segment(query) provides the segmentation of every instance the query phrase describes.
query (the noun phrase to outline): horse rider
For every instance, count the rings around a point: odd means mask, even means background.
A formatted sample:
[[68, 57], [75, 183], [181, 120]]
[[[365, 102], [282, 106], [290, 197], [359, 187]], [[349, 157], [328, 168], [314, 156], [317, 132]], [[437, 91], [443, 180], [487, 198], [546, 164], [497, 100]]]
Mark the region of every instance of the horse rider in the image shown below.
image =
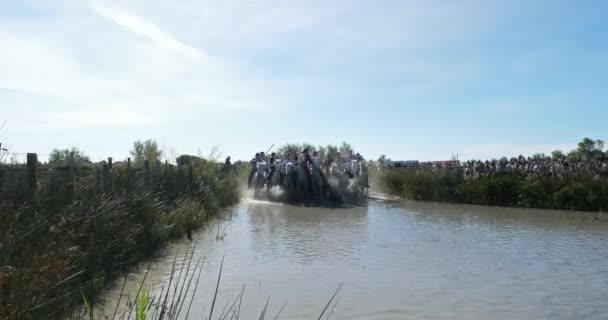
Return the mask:
[[280, 176], [279, 177], [280, 185], [283, 185], [284, 181], [284, 178], [287, 172], [287, 167], [289, 162], [290, 163], [291, 162], [290, 155], [291, 154], [288, 153], [284, 154], [283, 158], [280, 162], [278, 168], [279, 166], [279, 172]]
[[225, 160], [223, 167], [221, 168], [221, 172], [222, 176], [227, 174], [231, 174], [233, 171], [233, 169], [230, 156], [228, 156]]
[[254, 158], [250, 160], [251, 170], [251, 171], [248, 178], [248, 188], [250, 188], [252, 179], [257, 171], [257, 164], [259, 160], [260, 162], [260, 153], [256, 153]]
[[303, 157], [303, 158], [300, 164], [304, 171], [307, 177], [308, 183], [308, 187], [309, 191], [312, 191], [312, 188], [311, 173], [309, 169], [309, 164], [312, 168], [314, 166], [314, 162], [311, 157], [308, 149], [307, 148], [302, 151]]
[[273, 176], [276, 171], [276, 153], [273, 152], [270, 157], [269, 162], [269, 173], [268, 180], [271, 181]]
[[334, 162], [334, 161], [331, 155], [328, 155], [326, 160], [324, 161], [323, 166], [325, 168], [325, 172], [328, 176], [330, 174], [330, 170], [332, 165]]
[[321, 178], [324, 187], [328, 185], [328, 183], [325, 175], [322, 169], [323, 165], [325, 164], [323, 160], [317, 151], [315, 151], [314, 150], [312, 159], [313, 167], [314, 169], [319, 171], [319, 174]]
[[320, 169], [322, 167], [323, 163], [323, 161], [320, 156], [318, 152], [314, 150], [312, 158], [312, 162], [314, 165], [315, 166]]

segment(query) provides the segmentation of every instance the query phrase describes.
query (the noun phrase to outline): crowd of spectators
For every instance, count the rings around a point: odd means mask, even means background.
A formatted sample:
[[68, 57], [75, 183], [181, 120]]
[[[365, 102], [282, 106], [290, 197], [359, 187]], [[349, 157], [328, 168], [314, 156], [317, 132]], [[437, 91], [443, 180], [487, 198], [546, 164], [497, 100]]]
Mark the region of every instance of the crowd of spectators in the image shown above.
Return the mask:
[[608, 178], [608, 158], [603, 157], [594, 159], [576, 158], [525, 157], [520, 155], [509, 159], [505, 158], [490, 160], [471, 160], [463, 162], [459, 161], [420, 162], [416, 161], [406, 161], [395, 163], [392, 167], [407, 169], [430, 170], [449, 169], [462, 171], [466, 178], [477, 178], [487, 176], [493, 176], [508, 173], [515, 173], [523, 175], [527, 177], [539, 177], [543, 176], [563, 179], [571, 177], [590, 177], [596, 179]]
[[505, 173], [518, 173], [526, 176], [537, 177], [543, 176], [557, 178], [580, 177], [591, 177], [595, 179], [605, 178], [608, 173], [608, 159], [604, 158], [593, 159], [571, 158], [561, 158], [557, 159], [551, 158], [528, 158], [521, 156], [509, 159], [503, 158], [499, 160], [485, 161], [468, 161], [463, 163], [464, 175], [468, 177], [490, 176]]

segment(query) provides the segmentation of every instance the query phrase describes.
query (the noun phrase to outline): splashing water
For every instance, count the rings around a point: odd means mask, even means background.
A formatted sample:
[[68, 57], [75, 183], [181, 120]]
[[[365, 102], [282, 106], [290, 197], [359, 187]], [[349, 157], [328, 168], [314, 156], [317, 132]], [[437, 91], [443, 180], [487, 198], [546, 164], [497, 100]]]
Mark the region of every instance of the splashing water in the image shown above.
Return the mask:
[[334, 177], [330, 177], [328, 180], [328, 183], [332, 188], [337, 189], [339, 188], [339, 181], [338, 179]]
[[274, 198], [281, 198], [285, 192], [281, 186], [274, 186], [270, 188], [270, 195]]

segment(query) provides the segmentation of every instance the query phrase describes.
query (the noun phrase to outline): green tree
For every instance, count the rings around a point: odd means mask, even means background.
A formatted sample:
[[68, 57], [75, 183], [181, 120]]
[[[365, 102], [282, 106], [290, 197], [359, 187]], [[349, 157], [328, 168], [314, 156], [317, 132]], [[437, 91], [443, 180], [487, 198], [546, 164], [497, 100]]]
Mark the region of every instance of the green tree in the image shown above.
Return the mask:
[[339, 150], [337, 146], [332, 145], [328, 145], [326, 149], [326, 155], [329, 159], [330, 157], [335, 160], [338, 158], [339, 154]]
[[547, 158], [545, 154], [543, 153], [539, 153], [535, 154], [531, 157], [535, 160], [541, 160]]
[[565, 158], [567, 156], [560, 150], [553, 150], [551, 154], [553, 159], [556, 160], [560, 160]]
[[293, 155], [298, 153], [301, 152], [302, 148], [299, 144], [286, 144], [277, 149], [277, 152], [283, 157], [285, 157], [289, 154], [293, 159]]
[[180, 166], [186, 165], [193, 164], [197, 162], [206, 162], [206, 160], [202, 158], [197, 156], [189, 155], [183, 154], [185, 155], [180, 155], [176, 160], [177, 165]]
[[315, 150], [316, 152], [316, 147], [309, 143], [303, 143], [301, 147], [303, 149], [301, 149], [302, 151], [306, 149], [308, 149], [309, 153], [312, 154]]
[[74, 147], [70, 149], [53, 149], [49, 156], [49, 164], [60, 164], [65, 165], [69, 164], [72, 156], [74, 160], [74, 164], [90, 163], [89, 156], [85, 155], [83, 151]]
[[143, 160], [148, 160], [152, 162], [160, 161], [162, 155], [162, 151], [160, 150], [156, 141], [149, 139], [143, 142], [139, 141], [134, 142], [133, 148], [130, 152], [131, 156], [132, 156], [135, 163], [141, 163], [145, 161]]
[[353, 150], [352, 146], [346, 142], [343, 142], [341, 146], [339, 148], [339, 152], [343, 155], [349, 154], [354, 151]]
[[305, 149], [309, 150], [311, 154], [315, 151], [319, 152], [320, 156], [327, 158], [338, 159], [339, 155], [349, 154], [353, 149], [349, 143], [343, 142], [341, 146], [330, 145], [324, 146], [320, 146], [316, 147], [308, 143], [296, 144], [287, 144], [283, 145], [277, 149], [277, 153], [282, 157], [284, 157], [288, 154], [292, 155], [301, 153]]
[[582, 141], [578, 143], [577, 149], [577, 153], [580, 157], [595, 158], [604, 156], [603, 150], [604, 146], [604, 140], [594, 140], [587, 137], [582, 140]]
[[566, 156], [567, 158], [572, 159], [577, 158], [579, 155], [577, 151], [578, 150], [571, 150]]
[[320, 145], [317, 149], [317, 150], [319, 154], [322, 158], [326, 158], [327, 152], [327, 148], [323, 146]]

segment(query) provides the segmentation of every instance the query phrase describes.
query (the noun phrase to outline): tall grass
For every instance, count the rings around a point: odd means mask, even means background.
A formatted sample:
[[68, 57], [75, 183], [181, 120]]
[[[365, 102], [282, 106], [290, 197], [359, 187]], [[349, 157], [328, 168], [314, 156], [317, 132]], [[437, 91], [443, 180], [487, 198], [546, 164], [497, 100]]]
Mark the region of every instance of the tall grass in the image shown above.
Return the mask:
[[380, 180], [384, 190], [394, 195], [413, 200], [475, 204], [482, 205], [558, 209], [588, 211], [605, 211], [608, 207], [608, 184], [606, 180], [583, 176], [564, 179], [553, 178], [549, 176], [528, 176], [517, 173], [506, 173], [472, 179], [465, 179], [462, 171], [456, 169], [435, 171], [427, 170], [404, 170], [387, 170], [382, 173]]
[[[201, 304], [195, 299], [200, 279], [204, 269], [205, 262], [203, 258], [199, 259], [193, 265], [195, 245], [186, 250], [184, 257], [180, 260], [176, 252], [167, 285], [156, 291], [147, 287], [148, 269], [139, 283], [136, 295], [130, 300], [122, 302], [121, 298], [125, 295], [125, 280], [114, 307], [114, 312], [110, 315], [99, 312], [95, 312], [96, 308], [90, 304], [89, 299], [83, 295], [82, 300], [83, 307], [70, 315], [69, 320], [91, 319], [120, 320], [183, 320], [192, 319], [189, 314], [194, 303]], [[215, 310], [221, 280], [224, 261], [222, 258], [208, 317], [205, 319], [230, 320], [240, 319], [244, 293], [246, 289], [244, 285], [238, 295], [232, 300], [228, 301], [219, 314]], [[329, 319], [337, 304], [337, 297], [343, 284], [340, 284], [319, 314], [318, 319]], [[278, 319], [288, 303], [283, 304], [277, 313], [273, 316], [269, 314], [270, 296], [266, 302], [261, 311], [255, 318], [261, 320], [269, 318], [274, 320]], [[124, 310], [119, 314], [117, 310]]]
[[95, 175], [78, 173], [67, 178], [60, 172], [48, 174], [41, 180], [36, 194], [22, 192], [18, 182], [13, 185], [5, 185], [0, 196], [0, 319], [63, 319], [76, 305], [81, 305], [83, 294], [92, 306], [98, 304], [98, 293], [119, 275], [152, 254], [169, 240], [186, 236], [193, 230], [202, 226], [212, 217], [239, 200], [237, 180], [233, 175], [226, 175], [217, 164], [200, 159], [179, 168], [167, 166], [147, 177], [119, 167], [114, 168], [110, 180], [98, 183]]

